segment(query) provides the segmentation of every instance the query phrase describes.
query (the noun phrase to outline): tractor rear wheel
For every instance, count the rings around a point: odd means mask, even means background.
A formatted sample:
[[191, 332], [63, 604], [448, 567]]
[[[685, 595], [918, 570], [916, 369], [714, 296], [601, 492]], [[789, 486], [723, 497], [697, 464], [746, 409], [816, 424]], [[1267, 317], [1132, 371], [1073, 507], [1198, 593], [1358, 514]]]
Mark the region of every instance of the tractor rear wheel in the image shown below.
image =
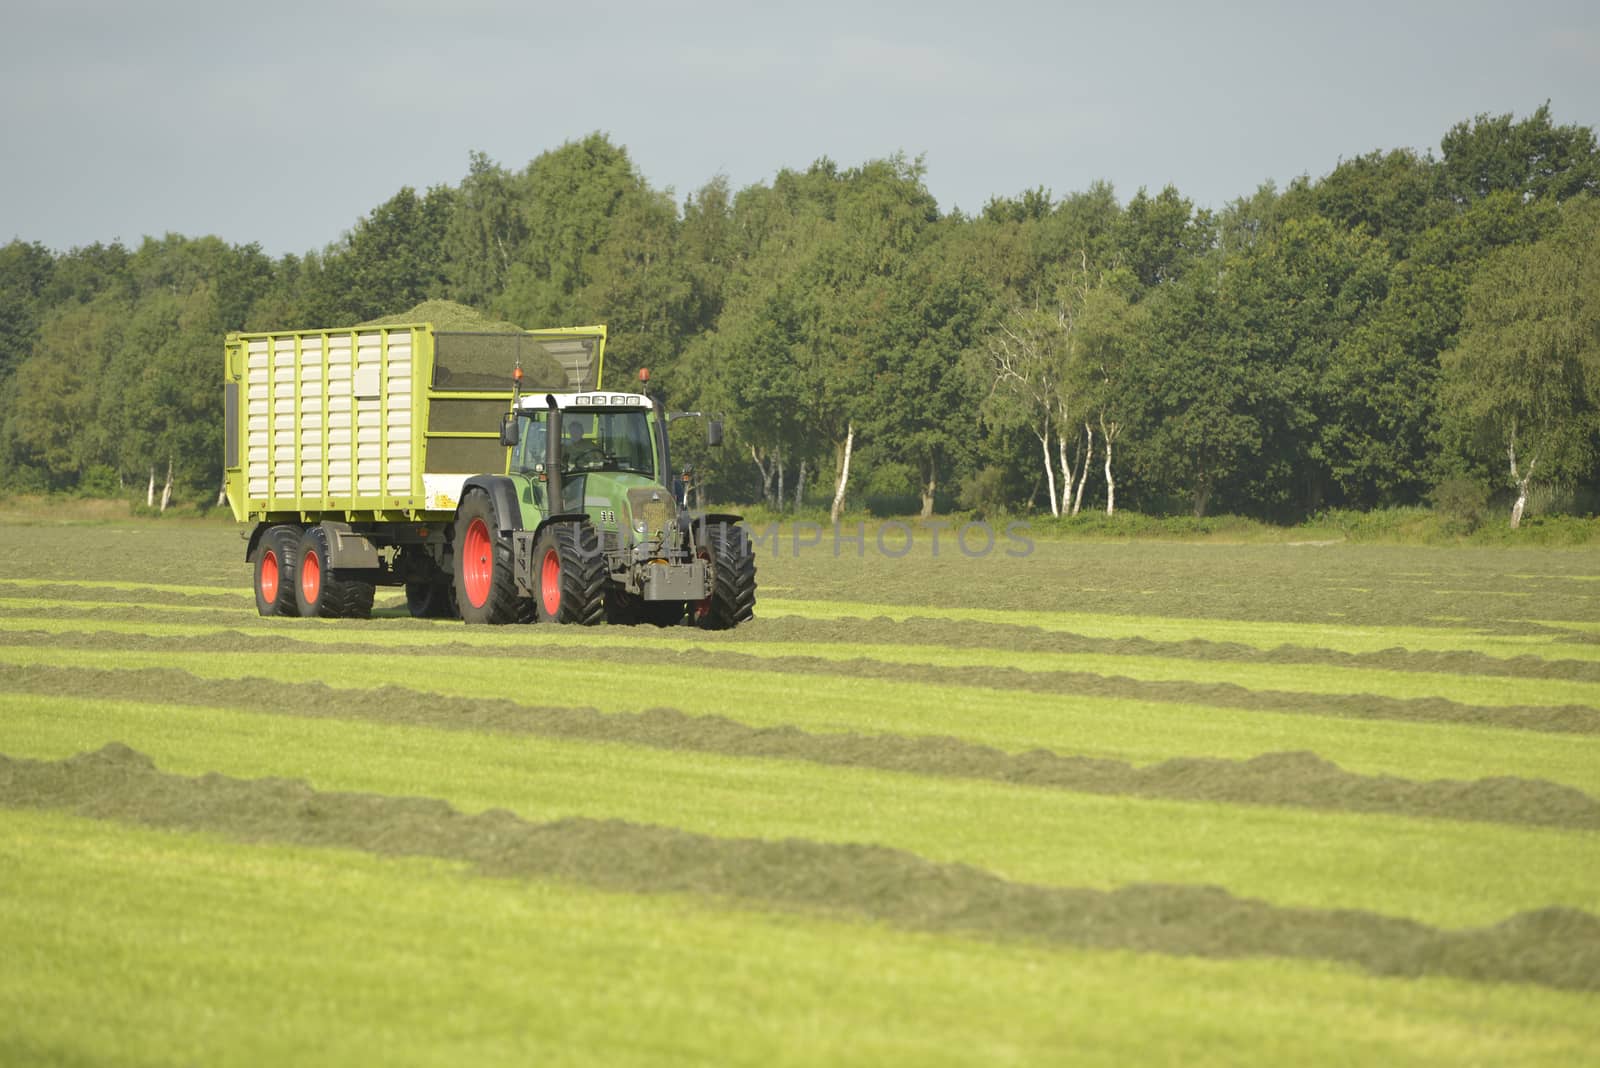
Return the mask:
[[513, 570], [513, 546], [510, 538], [501, 536], [494, 506], [486, 493], [470, 492], [458, 508], [454, 536], [454, 583], [456, 603], [460, 617], [469, 624], [507, 624], [528, 621], [528, 604], [518, 599]]
[[714, 521], [701, 528], [701, 557], [706, 560], [712, 576], [712, 588], [709, 596], [692, 604], [692, 616], [696, 625], [706, 629], [728, 629], [752, 618], [756, 595], [756, 571], [753, 546], [746, 530], [728, 521]]
[[297, 616], [298, 610], [295, 589], [297, 554], [300, 530], [295, 527], [280, 525], [268, 528], [258, 543], [253, 557], [256, 603], [260, 616]]
[[600, 622], [604, 614], [604, 589], [607, 573], [596, 531], [588, 521], [579, 519], [553, 522], [545, 527], [535, 543], [533, 569], [537, 617], [540, 622], [571, 623], [590, 625]]

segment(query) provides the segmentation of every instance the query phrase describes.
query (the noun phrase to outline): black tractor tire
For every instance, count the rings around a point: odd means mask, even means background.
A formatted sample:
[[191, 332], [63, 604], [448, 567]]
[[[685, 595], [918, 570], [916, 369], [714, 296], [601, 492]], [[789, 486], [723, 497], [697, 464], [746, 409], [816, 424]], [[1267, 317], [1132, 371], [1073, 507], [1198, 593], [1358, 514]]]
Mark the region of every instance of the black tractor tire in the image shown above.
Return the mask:
[[261, 616], [297, 616], [299, 612], [296, 595], [296, 568], [301, 530], [296, 527], [280, 525], [269, 528], [259, 540], [252, 558], [257, 610]]
[[687, 611], [685, 601], [645, 601], [643, 605], [642, 617], [643, 621], [654, 626], [663, 628], [678, 625], [684, 620]]
[[458, 508], [453, 541], [453, 585], [458, 616], [466, 623], [500, 625], [526, 622], [531, 618], [532, 602], [518, 598], [514, 575], [514, 548], [511, 538], [501, 535], [494, 504], [486, 493], [475, 491], [468, 494]]
[[642, 599], [628, 592], [620, 586], [608, 586], [603, 592], [603, 619], [609, 625], [635, 626], [641, 621], [642, 617], [641, 613]]
[[634, 626], [642, 623], [662, 627], [674, 626], [682, 622], [686, 613], [685, 603], [681, 601], [648, 601], [619, 587], [612, 587], [605, 590], [605, 620], [608, 624]]
[[707, 630], [729, 629], [753, 617], [756, 598], [756, 571], [753, 546], [746, 530], [725, 520], [705, 524], [700, 533], [701, 557], [707, 560], [712, 575], [712, 589], [709, 596], [691, 606], [691, 615], [696, 625]]
[[329, 537], [321, 525], [308, 528], [301, 536], [298, 543], [295, 589], [298, 614], [305, 618], [370, 618], [376, 588], [371, 583], [340, 578], [329, 562], [331, 558]]
[[586, 519], [553, 521], [542, 530], [535, 544], [533, 565], [534, 601], [538, 622], [595, 625], [603, 619], [607, 569], [601, 552], [598, 534]]
[[455, 618], [458, 612], [453, 582], [447, 578], [434, 581], [409, 582], [405, 584], [406, 603], [410, 615], [415, 618]]

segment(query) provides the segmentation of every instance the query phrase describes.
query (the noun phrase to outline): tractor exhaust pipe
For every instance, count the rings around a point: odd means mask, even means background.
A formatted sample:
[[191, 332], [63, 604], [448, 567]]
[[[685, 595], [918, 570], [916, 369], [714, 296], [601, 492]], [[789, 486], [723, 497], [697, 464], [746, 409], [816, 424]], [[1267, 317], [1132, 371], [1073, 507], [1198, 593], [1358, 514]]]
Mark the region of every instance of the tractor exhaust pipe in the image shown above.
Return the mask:
[[548, 497], [548, 514], [557, 514], [564, 511], [563, 484], [561, 471], [562, 413], [553, 394], [547, 394], [548, 421], [546, 445], [546, 482]]

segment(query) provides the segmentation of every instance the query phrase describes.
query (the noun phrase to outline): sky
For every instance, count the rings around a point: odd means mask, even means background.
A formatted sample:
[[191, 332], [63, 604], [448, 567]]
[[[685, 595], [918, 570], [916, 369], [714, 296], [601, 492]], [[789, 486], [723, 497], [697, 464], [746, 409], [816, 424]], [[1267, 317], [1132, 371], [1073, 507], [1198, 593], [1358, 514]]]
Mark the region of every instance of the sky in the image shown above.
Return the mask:
[[1325, 175], [1343, 158], [1400, 147], [1433, 152], [1452, 125], [1481, 114], [1524, 116], [1549, 100], [1555, 122], [1600, 128], [1600, 5], [1591, 0], [1287, 3], [1147, 1], [1127, 4], [973, 2], [650, 3], [630, 0], [552, 5], [533, 0], [414, 2], [171, 0], [6, 0], [0, 7], [0, 244], [15, 238], [56, 249], [174, 233], [258, 244], [272, 256], [323, 249], [400, 189], [459, 184], [474, 150], [515, 171], [546, 151], [599, 130], [624, 147], [648, 183], [683, 198], [720, 174], [737, 190], [826, 156], [846, 167], [899, 152], [924, 159], [926, 184], [944, 210], [980, 211], [989, 198], [1043, 186], [1060, 196], [1109, 180], [1121, 200], [1171, 184], [1201, 207], [1219, 208], [1265, 183]]

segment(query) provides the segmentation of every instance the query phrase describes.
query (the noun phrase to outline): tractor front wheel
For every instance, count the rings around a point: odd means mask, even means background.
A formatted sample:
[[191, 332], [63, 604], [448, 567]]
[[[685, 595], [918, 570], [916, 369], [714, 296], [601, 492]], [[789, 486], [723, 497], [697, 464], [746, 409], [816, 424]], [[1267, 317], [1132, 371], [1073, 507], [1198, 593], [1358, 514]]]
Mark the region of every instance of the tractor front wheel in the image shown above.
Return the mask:
[[709, 596], [691, 605], [694, 624], [705, 629], [728, 629], [752, 618], [756, 595], [756, 571], [753, 547], [745, 529], [727, 521], [715, 521], [701, 528], [700, 553], [711, 571], [712, 588]]
[[537, 618], [541, 622], [570, 623], [592, 625], [600, 622], [604, 614], [604, 588], [607, 574], [596, 531], [586, 520], [555, 521], [546, 526], [535, 543], [533, 569]]

